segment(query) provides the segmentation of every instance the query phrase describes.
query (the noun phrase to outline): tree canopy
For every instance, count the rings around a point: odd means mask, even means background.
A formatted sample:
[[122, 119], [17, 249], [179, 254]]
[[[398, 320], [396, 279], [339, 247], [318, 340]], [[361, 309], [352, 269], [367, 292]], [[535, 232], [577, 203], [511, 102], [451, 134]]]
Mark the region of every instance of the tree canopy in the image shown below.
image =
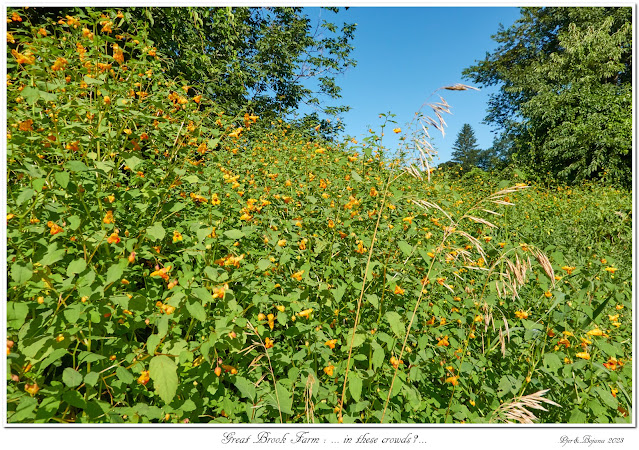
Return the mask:
[[607, 7], [532, 7], [521, 9], [521, 18], [508, 29], [501, 28], [493, 38], [499, 45], [495, 51], [486, 54], [485, 59], [464, 70], [464, 76], [484, 86], [500, 86], [499, 91], [491, 97], [486, 120], [512, 141], [512, 156], [515, 161], [539, 174], [548, 174], [560, 180], [572, 182], [587, 179], [605, 179], [628, 186], [631, 180], [632, 117], [632, 51], [631, 8]]
[[[339, 8], [322, 8], [316, 25], [302, 8], [282, 7], [257, 8], [237, 7], [139, 7], [124, 9], [117, 25], [123, 30], [133, 32], [140, 26], [148, 27], [149, 36], [159, 51], [168, 56], [167, 75], [182, 78], [200, 92], [204, 92], [229, 113], [236, 114], [246, 110], [259, 115], [265, 119], [282, 117], [304, 103], [315, 107], [320, 115], [337, 115], [348, 110], [347, 106], [329, 106], [323, 101], [340, 98], [340, 89], [334, 77], [357, 63], [350, 57], [356, 24], [338, 25], [322, 18], [323, 13], [333, 14], [339, 12]], [[27, 12], [32, 21], [51, 20], [95, 8], [30, 8]]]

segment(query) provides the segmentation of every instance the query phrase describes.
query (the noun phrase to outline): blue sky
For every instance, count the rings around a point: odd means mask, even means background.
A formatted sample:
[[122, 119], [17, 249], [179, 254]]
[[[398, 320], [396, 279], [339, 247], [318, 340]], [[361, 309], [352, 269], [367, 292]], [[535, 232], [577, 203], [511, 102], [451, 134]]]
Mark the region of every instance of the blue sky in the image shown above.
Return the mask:
[[[485, 115], [489, 93], [495, 90], [488, 88], [478, 91], [440, 91], [430, 98], [431, 93], [439, 87], [458, 83], [472, 84], [462, 78], [462, 70], [485, 57], [486, 52], [495, 48], [496, 44], [490, 37], [497, 32], [500, 22], [507, 28], [519, 17], [519, 9], [514, 7], [352, 7], [337, 14], [315, 8], [307, 8], [308, 17], [315, 18], [320, 14], [324, 19], [337, 23], [357, 23], [352, 57], [359, 63], [337, 78], [337, 83], [342, 89], [342, 98], [337, 104], [351, 105], [351, 110], [344, 115], [345, 133], [360, 139], [367, 135], [370, 127], [377, 131], [383, 120], [378, 118], [379, 113], [394, 113], [399, 126], [405, 129], [404, 125], [412, 120], [416, 111], [426, 102], [438, 101], [440, 93], [451, 107], [452, 114], [444, 117], [448, 126], [444, 139], [436, 129], [429, 130], [439, 155], [436, 164], [449, 160], [456, 137], [464, 123], [471, 124], [481, 149], [492, 146], [493, 134], [489, 126], [481, 123]], [[392, 149], [396, 148], [397, 138], [388, 128], [384, 137], [386, 146]], [[423, 109], [425, 115], [431, 115], [429, 109]]]

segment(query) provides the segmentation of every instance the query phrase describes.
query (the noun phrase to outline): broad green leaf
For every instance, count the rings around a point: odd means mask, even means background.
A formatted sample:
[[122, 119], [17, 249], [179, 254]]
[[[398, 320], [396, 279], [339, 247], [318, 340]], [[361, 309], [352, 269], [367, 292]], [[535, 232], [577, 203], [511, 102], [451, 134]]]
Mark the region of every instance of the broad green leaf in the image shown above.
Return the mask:
[[397, 245], [398, 245], [399, 248], [405, 256], [409, 256], [412, 252], [412, 246], [405, 241], [399, 241]]
[[396, 336], [400, 338], [404, 336], [404, 325], [402, 321], [401, 317], [397, 312], [393, 311], [388, 311], [385, 316], [390, 325], [391, 329]]
[[207, 316], [205, 310], [202, 305], [199, 301], [190, 301], [186, 303], [186, 307], [191, 316], [198, 320], [202, 322], [206, 321]]
[[21, 191], [16, 200], [16, 205], [19, 206], [31, 199], [35, 194], [35, 190], [30, 188], [26, 188]]
[[120, 264], [116, 263], [111, 265], [107, 271], [106, 278], [106, 284], [114, 283], [115, 282], [121, 280], [124, 269], [123, 268]]
[[204, 306], [213, 301], [213, 297], [209, 291], [206, 288], [202, 287], [196, 287], [198, 288], [194, 288], [191, 292], [199, 299], [202, 300], [203, 304], [202, 306]]
[[357, 372], [351, 371], [348, 378], [349, 387], [349, 391], [354, 400], [357, 402], [361, 399], [362, 385], [362, 380], [360, 376]]
[[7, 304], [7, 327], [10, 329], [20, 329], [24, 323], [27, 316], [29, 312], [29, 308], [26, 303], [22, 302], [9, 301]]
[[90, 386], [94, 386], [97, 382], [99, 378], [99, 373], [97, 372], [91, 372], [87, 374], [86, 374], [84, 378], [84, 383]]
[[81, 385], [83, 380], [83, 376], [77, 371], [72, 368], [68, 367], [63, 370], [62, 376], [62, 380], [67, 386], [72, 388]]
[[148, 237], [155, 241], [164, 239], [166, 232], [162, 225], [162, 222], [156, 222], [151, 226], [146, 229]]
[[31, 263], [28, 263], [27, 266], [23, 266], [17, 263], [11, 264], [11, 276], [13, 280], [20, 285], [25, 283], [30, 280], [33, 274], [33, 271]]
[[70, 263], [67, 268], [67, 276], [72, 276], [72, 275], [80, 273], [84, 271], [87, 265], [85, 260], [81, 258], [76, 260], [75, 260]]
[[253, 401], [255, 400], [256, 390], [254, 384], [245, 378], [237, 376], [234, 383], [240, 392], [241, 395]]
[[133, 375], [125, 368], [120, 366], [116, 370], [116, 374], [119, 379], [125, 384], [129, 384], [133, 383], [134, 379], [135, 379]]
[[170, 403], [173, 399], [177, 391], [178, 381], [177, 370], [177, 366], [173, 360], [167, 356], [162, 355], [152, 357], [149, 366], [150, 377], [153, 381], [156, 392], [166, 404]]
[[65, 171], [60, 171], [55, 173], [54, 177], [58, 184], [64, 189], [66, 189], [68, 185], [70, 177], [69, 173]]
[[224, 235], [230, 239], [238, 240], [239, 239], [245, 236], [245, 234], [241, 231], [236, 229], [232, 229], [224, 232]]

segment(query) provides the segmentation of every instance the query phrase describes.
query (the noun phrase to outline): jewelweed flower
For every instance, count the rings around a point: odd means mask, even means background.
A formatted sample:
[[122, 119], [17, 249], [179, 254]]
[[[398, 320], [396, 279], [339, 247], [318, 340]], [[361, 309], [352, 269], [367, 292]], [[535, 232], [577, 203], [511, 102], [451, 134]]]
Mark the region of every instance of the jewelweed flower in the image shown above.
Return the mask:
[[274, 346], [274, 342], [269, 338], [265, 338], [265, 348], [268, 349], [273, 347]]
[[453, 384], [451, 385], [455, 386], [458, 384], [458, 380], [459, 376], [453, 376], [445, 379], [445, 382], [448, 383]]
[[137, 380], [138, 385], [139, 384], [146, 385], [150, 379], [150, 372], [146, 370], [145, 370], [141, 372], [141, 374]]
[[103, 220], [103, 223], [107, 224], [111, 224], [114, 223], [113, 211], [112, 210], [108, 210]]
[[50, 234], [53, 235], [60, 233], [64, 231], [62, 227], [51, 221], [49, 221], [48, 220], [47, 225], [50, 229]]
[[333, 349], [335, 348], [335, 344], [339, 341], [336, 339], [330, 339], [332, 340], [327, 340], [324, 345], [329, 346], [329, 348]]
[[437, 346], [448, 346], [450, 345], [448, 341], [448, 336], [446, 335], [438, 341]]
[[527, 319], [530, 313], [523, 311], [520, 310], [515, 312], [516, 317], [520, 319]]
[[298, 281], [301, 281], [302, 279], [302, 275], [303, 275], [305, 271], [303, 270], [296, 272], [290, 276], [292, 277], [292, 278]]
[[313, 308], [309, 308], [309, 309], [304, 310], [297, 314], [299, 317], [303, 317], [308, 318], [313, 311]]
[[24, 390], [32, 396], [34, 396], [40, 389], [40, 388], [36, 383], [32, 384], [28, 384], [28, 383], [24, 385]]
[[394, 294], [401, 295], [403, 295], [405, 291], [398, 285], [396, 285], [394, 290]]
[[576, 268], [577, 267], [569, 266], [563, 266], [561, 269], [567, 272], [568, 275], [571, 275], [572, 273]]
[[604, 365], [603, 366], [610, 370], [614, 371], [619, 367], [623, 366], [623, 363], [615, 358], [611, 356], [607, 362], [602, 364]]
[[334, 369], [335, 369], [334, 365], [330, 364], [322, 370], [330, 377], [332, 377], [334, 373]]
[[401, 128], [395, 128], [394, 127], [393, 132], [397, 134], [398, 133], [400, 133], [402, 131]]
[[68, 64], [68, 61], [64, 58], [61, 57], [57, 58], [53, 65], [52, 64], [51, 70], [56, 71], [64, 69]]
[[609, 273], [613, 274], [619, 269], [612, 267], [606, 267], [604, 270]]
[[117, 232], [113, 232], [107, 239], [107, 242], [110, 244], [118, 244], [121, 240]]
[[580, 352], [575, 355], [575, 356], [582, 359], [589, 360], [590, 358], [590, 354], [587, 352]]
[[173, 243], [184, 240], [180, 232], [176, 230], [174, 230], [173, 233], [173, 239], [172, 237]]
[[596, 329], [591, 330], [586, 333], [588, 335], [595, 336], [599, 336], [608, 337], [601, 329], [597, 328], [594, 328]]

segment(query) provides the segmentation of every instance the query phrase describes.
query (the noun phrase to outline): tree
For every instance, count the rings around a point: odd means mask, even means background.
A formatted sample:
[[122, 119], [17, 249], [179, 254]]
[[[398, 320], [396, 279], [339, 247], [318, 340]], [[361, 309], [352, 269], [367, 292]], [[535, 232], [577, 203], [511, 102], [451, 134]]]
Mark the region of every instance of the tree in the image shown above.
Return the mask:
[[458, 134], [455, 142], [453, 146], [452, 161], [454, 163], [460, 164], [464, 170], [469, 170], [475, 167], [477, 167], [481, 160], [481, 155], [482, 151], [477, 147], [477, 141], [472, 127], [468, 124], [464, 124], [461, 130]]
[[491, 96], [486, 121], [496, 126], [512, 144], [512, 158], [522, 166], [567, 182], [601, 178], [625, 185], [631, 183], [632, 101], [632, 51], [631, 8], [575, 7], [549, 8], [534, 7], [521, 9], [521, 18], [507, 30], [501, 28], [494, 38], [500, 45], [481, 62], [464, 70], [464, 76], [484, 85], [501, 87], [498, 93]]
[[[283, 117], [303, 103], [315, 106], [323, 114], [333, 116], [349, 110], [343, 106], [328, 106], [321, 101], [340, 98], [340, 89], [335, 80], [336, 76], [357, 63], [350, 57], [355, 28], [355, 24], [344, 24], [340, 27], [322, 18], [313, 29], [311, 19], [302, 8], [283, 7], [263, 8], [231, 7], [138, 7], [123, 9], [118, 26], [132, 35], [136, 35], [138, 24], [144, 23], [157, 50], [170, 58], [167, 62], [167, 76], [183, 78], [189, 85], [210, 96], [231, 116], [247, 110], [260, 116], [265, 124], [270, 120]], [[96, 8], [31, 8], [27, 11], [32, 22], [85, 13]], [[339, 8], [322, 8], [322, 12], [339, 13]]]

